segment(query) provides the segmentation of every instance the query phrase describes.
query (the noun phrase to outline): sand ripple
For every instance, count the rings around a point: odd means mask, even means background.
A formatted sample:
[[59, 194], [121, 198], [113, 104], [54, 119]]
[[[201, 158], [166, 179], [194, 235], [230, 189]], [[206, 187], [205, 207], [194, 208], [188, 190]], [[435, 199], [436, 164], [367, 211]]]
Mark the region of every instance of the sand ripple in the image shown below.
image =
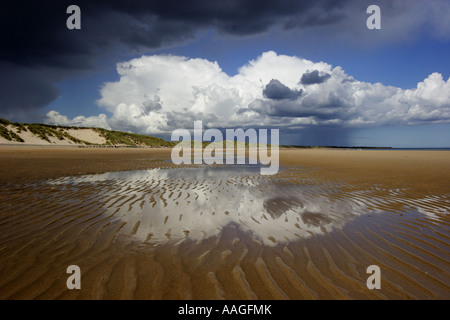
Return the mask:
[[[391, 298], [450, 299], [450, 241], [450, 194], [411, 194], [408, 189], [387, 189], [382, 186], [351, 185], [319, 180], [300, 168], [286, 168], [275, 176], [261, 176], [257, 168], [214, 168], [157, 169], [45, 180], [19, 184], [9, 184], [0, 186], [0, 299], [7, 299], [233, 299], [382, 299]], [[78, 264], [82, 271], [82, 290], [67, 291], [65, 269], [72, 264]], [[366, 286], [366, 267], [373, 264], [380, 266], [382, 273], [382, 290], [368, 290]]]

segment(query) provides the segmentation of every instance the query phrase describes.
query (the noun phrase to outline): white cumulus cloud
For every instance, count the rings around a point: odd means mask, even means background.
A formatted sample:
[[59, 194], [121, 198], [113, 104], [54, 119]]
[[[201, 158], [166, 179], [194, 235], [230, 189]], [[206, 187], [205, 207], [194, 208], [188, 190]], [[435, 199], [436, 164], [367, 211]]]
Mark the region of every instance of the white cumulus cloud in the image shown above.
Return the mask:
[[271, 50], [241, 67], [236, 75], [230, 76], [222, 71], [218, 63], [202, 59], [190, 59], [185, 57], [162, 55], [145, 56], [116, 64], [120, 77], [118, 81], [104, 83], [98, 104], [112, 114], [109, 118], [104, 114], [88, 117], [80, 116], [70, 119], [56, 111], [49, 111], [46, 122], [66, 125], [93, 126], [151, 134], [168, 133], [178, 128], [192, 128], [194, 120], [203, 120], [204, 126], [221, 128], [230, 127], [249, 127], [268, 126], [288, 129], [323, 125], [349, 127], [373, 126], [391, 124], [414, 124], [428, 122], [450, 122], [450, 79], [445, 80], [439, 72], [431, 74], [413, 89], [408, 90], [376, 83], [361, 82], [346, 74], [341, 66], [334, 67], [324, 62], [314, 62], [294, 56], [279, 55]]

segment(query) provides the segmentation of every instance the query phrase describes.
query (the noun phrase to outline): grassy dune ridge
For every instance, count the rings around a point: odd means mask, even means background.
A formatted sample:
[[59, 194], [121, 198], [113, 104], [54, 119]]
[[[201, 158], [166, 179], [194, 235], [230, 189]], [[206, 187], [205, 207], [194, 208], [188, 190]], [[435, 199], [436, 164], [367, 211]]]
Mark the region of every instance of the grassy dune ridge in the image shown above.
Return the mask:
[[[107, 130], [101, 128], [87, 127], [65, 126], [36, 123], [20, 123], [14, 122], [4, 119], [0, 119], [0, 137], [9, 141], [13, 141], [26, 144], [26, 141], [21, 137], [21, 133], [27, 132], [40, 139], [48, 143], [55, 143], [54, 140], [65, 141], [69, 141], [73, 144], [84, 145], [97, 145], [120, 146], [138, 146], [161, 147], [170, 147], [176, 144], [163, 139], [151, 136], [118, 131]], [[68, 132], [70, 130], [90, 130], [97, 134], [99, 137], [104, 138], [105, 143], [93, 143], [76, 137]]]

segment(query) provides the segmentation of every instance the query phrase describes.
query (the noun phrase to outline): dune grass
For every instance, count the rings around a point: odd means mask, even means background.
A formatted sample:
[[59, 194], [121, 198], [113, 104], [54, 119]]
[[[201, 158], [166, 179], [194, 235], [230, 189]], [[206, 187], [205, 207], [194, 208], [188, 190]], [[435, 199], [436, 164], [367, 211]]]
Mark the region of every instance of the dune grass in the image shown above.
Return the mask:
[[125, 132], [117, 131], [113, 131], [100, 128], [92, 128], [101, 134], [106, 140], [106, 145], [115, 145], [138, 146], [161, 147], [171, 147], [175, 145], [173, 142], [170, 142], [163, 139], [151, 136], [144, 135]]

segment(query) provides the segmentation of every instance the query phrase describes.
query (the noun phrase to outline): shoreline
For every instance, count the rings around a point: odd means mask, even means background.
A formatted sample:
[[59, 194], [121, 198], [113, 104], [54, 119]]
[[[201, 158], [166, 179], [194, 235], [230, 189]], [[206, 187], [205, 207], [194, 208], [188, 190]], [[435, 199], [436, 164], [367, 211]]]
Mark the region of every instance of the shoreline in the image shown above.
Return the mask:
[[[347, 181], [375, 185], [381, 184], [391, 188], [412, 188], [419, 192], [449, 193], [450, 189], [450, 151], [435, 150], [431, 151], [419, 150], [383, 150], [301, 149], [281, 148], [279, 156], [280, 167], [298, 166], [312, 169], [317, 177], [332, 181]], [[179, 167], [170, 161], [172, 148], [155, 148], [151, 147], [135, 148], [120, 147], [114, 148], [84, 148], [76, 146], [44, 146], [0, 145], [0, 182], [19, 180], [61, 177], [65, 176], [137, 170], [159, 167]]]

